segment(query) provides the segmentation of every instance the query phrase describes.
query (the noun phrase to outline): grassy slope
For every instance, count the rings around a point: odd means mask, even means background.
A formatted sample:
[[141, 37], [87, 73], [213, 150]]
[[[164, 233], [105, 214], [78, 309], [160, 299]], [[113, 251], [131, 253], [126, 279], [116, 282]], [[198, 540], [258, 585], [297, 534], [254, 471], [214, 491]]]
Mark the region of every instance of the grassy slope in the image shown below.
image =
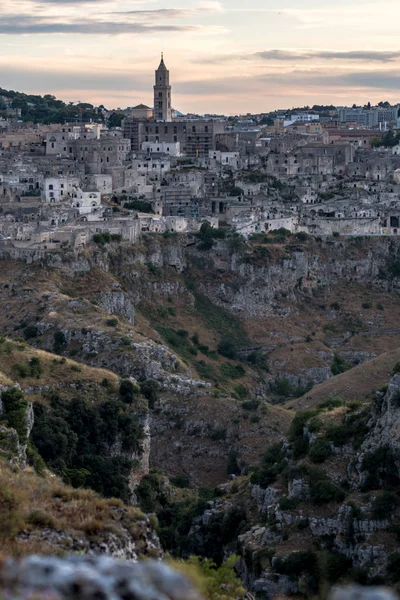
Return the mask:
[[32, 553], [51, 554], [71, 551], [71, 539], [83, 549], [93, 544], [97, 545], [106, 540], [109, 535], [132, 537], [138, 548], [138, 552], [146, 556], [151, 556], [142, 541], [147, 534], [149, 524], [145, 515], [135, 508], [125, 506], [119, 499], [105, 499], [90, 490], [73, 489], [65, 485], [55, 476], [40, 477], [28, 469], [24, 471], [15, 470], [0, 458], [0, 538], [2, 550], [5, 554], [22, 555]]
[[284, 406], [289, 409], [296, 410], [317, 406], [321, 402], [330, 397], [338, 397], [345, 401], [372, 399], [374, 393], [387, 384], [396, 363], [400, 361], [400, 348], [383, 354], [367, 362], [341, 374], [315, 387], [305, 395], [295, 400], [288, 401]]

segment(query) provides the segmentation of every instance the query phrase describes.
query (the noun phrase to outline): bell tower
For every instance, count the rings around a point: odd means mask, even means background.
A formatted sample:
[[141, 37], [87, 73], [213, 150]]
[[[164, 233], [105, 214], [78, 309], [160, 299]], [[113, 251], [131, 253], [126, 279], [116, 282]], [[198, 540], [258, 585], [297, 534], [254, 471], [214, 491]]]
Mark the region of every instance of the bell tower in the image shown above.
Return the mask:
[[171, 87], [169, 81], [169, 72], [164, 62], [163, 55], [162, 53], [160, 65], [155, 73], [154, 98], [154, 119], [157, 121], [164, 121], [168, 122], [172, 121], [171, 100]]

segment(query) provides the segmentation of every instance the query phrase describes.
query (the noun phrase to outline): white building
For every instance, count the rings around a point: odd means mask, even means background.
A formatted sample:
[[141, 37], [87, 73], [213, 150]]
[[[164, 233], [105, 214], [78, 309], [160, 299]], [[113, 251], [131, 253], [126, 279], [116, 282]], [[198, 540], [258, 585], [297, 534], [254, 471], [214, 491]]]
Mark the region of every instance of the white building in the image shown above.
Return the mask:
[[216, 161], [222, 165], [225, 165], [237, 169], [239, 161], [239, 152], [227, 152], [215, 151], [211, 150], [213, 151], [209, 151], [209, 158]]
[[78, 185], [72, 192], [72, 199], [73, 197], [72, 206], [78, 209], [80, 214], [85, 214], [90, 213], [97, 209], [101, 204], [101, 196], [100, 192], [96, 191], [86, 191], [82, 190]]
[[181, 151], [180, 142], [168, 142], [162, 141], [164, 142], [142, 142], [142, 150], [146, 152], [150, 155], [150, 154], [159, 153], [166, 154], [170, 156], [174, 156], [177, 157], [181, 156]]
[[71, 197], [75, 187], [79, 186], [79, 178], [75, 177], [69, 177], [65, 178], [46, 178], [44, 181], [44, 190], [45, 198], [46, 202], [52, 203], [56, 203], [67, 200]]

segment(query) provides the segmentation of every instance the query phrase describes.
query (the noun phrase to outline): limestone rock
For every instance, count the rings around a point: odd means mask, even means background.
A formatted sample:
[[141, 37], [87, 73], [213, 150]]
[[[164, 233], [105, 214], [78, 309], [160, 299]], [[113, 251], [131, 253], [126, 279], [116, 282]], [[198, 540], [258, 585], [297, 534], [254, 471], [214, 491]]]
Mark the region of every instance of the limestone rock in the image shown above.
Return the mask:
[[186, 578], [163, 563], [152, 561], [135, 564], [126, 563], [107, 557], [95, 557], [72, 556], [64, 558], [31, 556], [20, 561], [11, 559], [3, 561], [0, 573], [0, 584], [3, 592], [9, 598], [22, 598], [33, 597], [37, 594], [43, 593], [56, 599], [70, 599], [78, 597], [82, 600], [90, 600], [97, 598], [104, 600], [114, 600], [132, 598], [139, 600], [201, 600], [201, 596], [193, 587]]

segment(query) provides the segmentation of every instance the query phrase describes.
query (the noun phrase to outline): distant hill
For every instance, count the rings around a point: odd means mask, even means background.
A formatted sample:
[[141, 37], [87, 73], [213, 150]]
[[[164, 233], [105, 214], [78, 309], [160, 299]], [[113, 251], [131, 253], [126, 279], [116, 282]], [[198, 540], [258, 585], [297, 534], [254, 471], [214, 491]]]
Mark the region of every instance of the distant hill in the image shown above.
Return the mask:
[[48, 94], [43, 96], [37, 95], [30, 95], [19, 92], [7, 90], [0, 88], [0, 116], [4, 117], [9, 116], [9, 109], [21, 109], [21, 119], [24, 121], [31, 121], [35, 123], [42, 123], [46, 124], [71, 122], [76, 120], [86, 122], [91, 120], [100, 121], [104, 120], [101, 108], [97, 108], [88, 103], [65, 103], [54, 96]]

